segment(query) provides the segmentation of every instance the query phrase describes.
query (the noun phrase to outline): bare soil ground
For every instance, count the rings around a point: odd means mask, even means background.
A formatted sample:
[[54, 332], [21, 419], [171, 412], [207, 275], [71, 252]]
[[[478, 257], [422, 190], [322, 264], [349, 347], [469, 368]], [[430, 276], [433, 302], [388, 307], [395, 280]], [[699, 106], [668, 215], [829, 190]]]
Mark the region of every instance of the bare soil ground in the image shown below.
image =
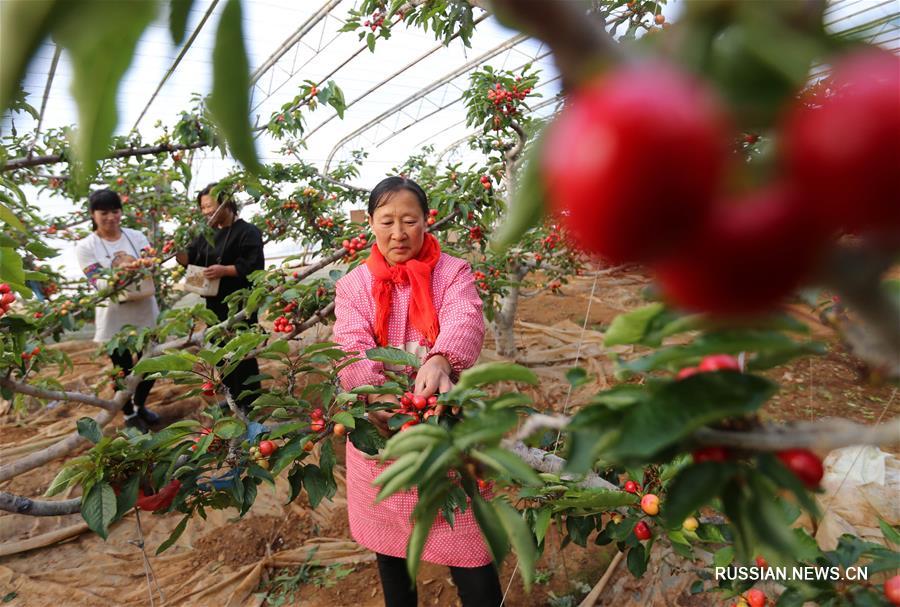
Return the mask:
[[[870, 384], [863, 365], [845, 350], [834, 332], [798, 307], [798, 313], [811, 323], [813, 336], [829, 344], [826, 356], [802, 358], [769, 373], [783, 388], [762, 410], [763, 417], [780, 421], [843, 417], [867, 424], [900, 415], [900, 402], [891, 386]], [[350, 538], [345, 511], [339, 506], [323, 519], [312, 517], [303, 503], [280, 514], [265, 514], [197, 530], [187, 568], [208, 570], [211, 584], [271, 553], [300, 546], [315, 537]], [[593, 331], [604, 329], [617, 314], [642, 304], [641, 292], [649, 279], [637, 269], [600, 276], [595, 286], [592, 277], [582, 277], [563, 287], [561, 294], [539, 293], [520, 302], [518, 321], [549, 326], [564, 322]], [[539, 567], [539, 583], [526, 595], [511, 556], [504, 564], [500, 575], [504, 590], [508, 590], [506, 605], [563, 605], [552, 598], [573, 594], [578, 601], [601, 576], [612, 555], [607, 548], [590, 545], [586, 550], [573, 545], [561, 550], [559, 533], [552, 527]], [[294, 599], [283, 603], [321, 607], [340, 605], [373, 607], [384, 604], [374, 562], [348, 564], [292, 587]], [[61, 404], [52, 409], [6, 412], [0, 419], [0, 458], [5, 462], [17, 459], [33, 446], [51, 442], [73, 429], [76, 418], [92, 413], [90, 409]], [[57, 379], [69, 389], [85, 390], [99, 382], [108, 366], [107, 358], [95, 356], [96, 345], [83, 341], [58, 344], [72, 359], [74, 367]], [[420, 605], [455, 606], [458, 602], [447, 568], [425, 563], [421, 569], [418, 582]], [[148, 404], [168, 421], [197, 416], [202, 404], [198, 399], [178, 400], [179, 387], [160, 381], [153, 391]], [[59, 521], [39, 521], [16, 515], [0, 516], [0, 527], [10, 525], [0, 535], [0, 546], [37, 535], [57, 526]], [[40, 497], [56, 473], [58, 462], [0, 484], [2, 490], [32, 497]], [[52, 546], [0, 558], [0, 571], [49, 563], [56, 547]], [[11, 605], [46, 605], [39, 596], [29, 596], [28, 590], [0, 573], [0, 601], [9, 596]], [[550, 410], [577, 407], [577, 398], [570, 404], [559, 396], [565, 392], [562, 382], [546, 381], [540, 386], [536, 400]], [[269, 580], [288, 571], [275, 569], [264, 572], [256, 592], [243, 605], [263, 605], [263, 593], [274, 588]], [[550, 375], [560, 376], [574, 361], [564, 353], [557, 364], [548, 363]], [[84, 545], [80, 558], [91, 560], [90, 545], [82, 535], [67, 546], [70, 551]], [[540, 353], [529, 349], [521, 355], [531, 361], [540, 360]], [[134, 561], [138, 583], [143, 583], [141, 563]], [[273, 591], [268, 604], [279, 604]], [[342, 462], [343, 448], [338, 446], [338, 458]], [[189, 601], [166, 604], [203, 604]], [[600, 604], [615, 604], [608, 598]], [[127, 604], [149, 604], [145, 600]]]

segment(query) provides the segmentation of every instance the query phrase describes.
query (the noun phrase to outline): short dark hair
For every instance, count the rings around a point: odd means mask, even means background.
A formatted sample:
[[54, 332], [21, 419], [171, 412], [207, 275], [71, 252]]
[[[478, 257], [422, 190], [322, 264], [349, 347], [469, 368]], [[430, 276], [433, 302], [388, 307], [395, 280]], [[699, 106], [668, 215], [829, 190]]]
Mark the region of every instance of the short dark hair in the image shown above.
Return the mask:
[[[93, 191], [89, 197], [89, 203], [88, 207], [89, 213], [98, 210], [106, 211], [113, 210], [121, 210], [123, 207], [122, 201], [117, 192], [107, 188]], [[97, 225], [91, 216], [92, 230], [96, 231]]]
[[[238, 212], [237, 206], [232, 196], [223, 190], [219, 191], [216, 198], [219, 205], [225, 205], [227, 209], [236, 215]], [[210, 195], [212, 190], [219, 185], [218, 182], [212, 182], [198, 192], [196, 199], [198, 206], [201, 204], [201, 200], [203, 196]]]
[[425, 217], [428, 217], [429, 211], [427, 196], [422, 187], [412, 180], [404, 177], [396, 176], [384, 178], [370, 192], [368, 203], [368, 213], [371, 217], [377, 208], [388, 201], [391, 195], [401, 190], [406, 190], [412, 192], [417, 198]]

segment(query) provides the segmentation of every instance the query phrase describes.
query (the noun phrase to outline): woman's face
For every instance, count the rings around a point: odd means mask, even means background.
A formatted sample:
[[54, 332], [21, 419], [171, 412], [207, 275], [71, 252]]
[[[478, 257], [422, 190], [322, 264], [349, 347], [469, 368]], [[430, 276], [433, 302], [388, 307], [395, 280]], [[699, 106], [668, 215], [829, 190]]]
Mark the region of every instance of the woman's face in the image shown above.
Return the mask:
[[[200, 197], [200, 208], [201, 212], [208, 221], [215, 213], [219, 206], [218, 201], [213, 197], [207, 194]], [[229, 215], [229, 209], [224, 209], [216, 215], [215, 220], [211, 225], [212, 228], [221, 227], [225, 222]]]
[[120, 229], [122, 213], [122, 209], [113, 209], [111, 210], [95, 210], [91, 212], [91, 216], [98, 227], [99, 231], [105, 234], [116, 234]]
[[426, 231], [426, 220], [418, 198], [410, 191], [402, 189], [387, 195], [387, 201], [378, 206], [368, 221], [374, 234], [378, 248], [389, 264], [394, 265], [416, 257], [422, 248]]

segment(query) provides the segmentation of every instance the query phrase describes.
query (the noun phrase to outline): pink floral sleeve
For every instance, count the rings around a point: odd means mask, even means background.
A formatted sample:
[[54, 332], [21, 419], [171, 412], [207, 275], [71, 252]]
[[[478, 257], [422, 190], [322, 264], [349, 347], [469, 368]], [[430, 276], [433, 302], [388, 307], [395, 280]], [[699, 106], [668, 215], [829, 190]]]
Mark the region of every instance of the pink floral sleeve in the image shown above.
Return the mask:
[[426, 359], [439, 354], [446, 357], [452, 368], [451, 381], [457, 381], [460, 372], [474, 365], [482, 351], [485, 329], [482, 311], [482, 301], [477, 292], [471, 268], [467, 263], [461, 263], [455, 273], [449, 277], [439, 313], [440, 333]]
[[[347, 282], [357, 277], [348, 275], [336, 283], [335, 314], [336, 319], [333, 328], [333, 340], [344, 350], [350, 352], [359, 352], [363, 357], [366, 350], [376, 347], [373, 328], [368, 316], [361, 308], [359, 293], [365, 286], [361, 281]], [[344, 389], [349, 390], [362, 385], [382, 385], [386, 379], [383, 373], [383, 363], [363, 359], [344, 367], [339, 373], [339, 378]]]

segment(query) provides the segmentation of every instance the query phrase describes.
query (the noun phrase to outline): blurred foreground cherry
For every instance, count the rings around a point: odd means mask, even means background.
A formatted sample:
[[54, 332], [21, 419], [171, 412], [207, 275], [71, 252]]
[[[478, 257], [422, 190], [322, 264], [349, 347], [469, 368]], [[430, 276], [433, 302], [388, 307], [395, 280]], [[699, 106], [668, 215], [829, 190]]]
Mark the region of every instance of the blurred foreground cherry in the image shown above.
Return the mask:
[[900, 228], [900, 205], [897, 193], [897, 177], [900, 173], [900, 58], [885, 51], [869, 48], [837, 61], [828, 87], [829, 93], [803, 97], [788, 115], [784, 129], [785, 158], [788, 177], [802, 193], [811, 218], [823, 217], [836, 228], [842, 227], [850, 231], [891, 230], [895, 235]]
[[800, 285], [811, 274], [823, 251], [828, 235], [809, 221], [793, 193], [784, 187], [776, 186], [753, 192], [735, 201], [725, 201], [716, 207], [704, 228], [683, 250], [659, 263], [656, 268], [664, 293], [671, 302], [683, 308], [731, 316], [756, 313], [770, 308]]
[[728, 155], [724, 149], [728, 138], [724, 113], [711, 90], [690, 75], [661, 62], [628, 67], [600, 77], [574, 92], [562, 114], [550, 128], [541, 162], [548, 197], [581, 248], [614, 261], [645, 261], [663, 256], [691, 237], [708, 213], [720, 183]]

